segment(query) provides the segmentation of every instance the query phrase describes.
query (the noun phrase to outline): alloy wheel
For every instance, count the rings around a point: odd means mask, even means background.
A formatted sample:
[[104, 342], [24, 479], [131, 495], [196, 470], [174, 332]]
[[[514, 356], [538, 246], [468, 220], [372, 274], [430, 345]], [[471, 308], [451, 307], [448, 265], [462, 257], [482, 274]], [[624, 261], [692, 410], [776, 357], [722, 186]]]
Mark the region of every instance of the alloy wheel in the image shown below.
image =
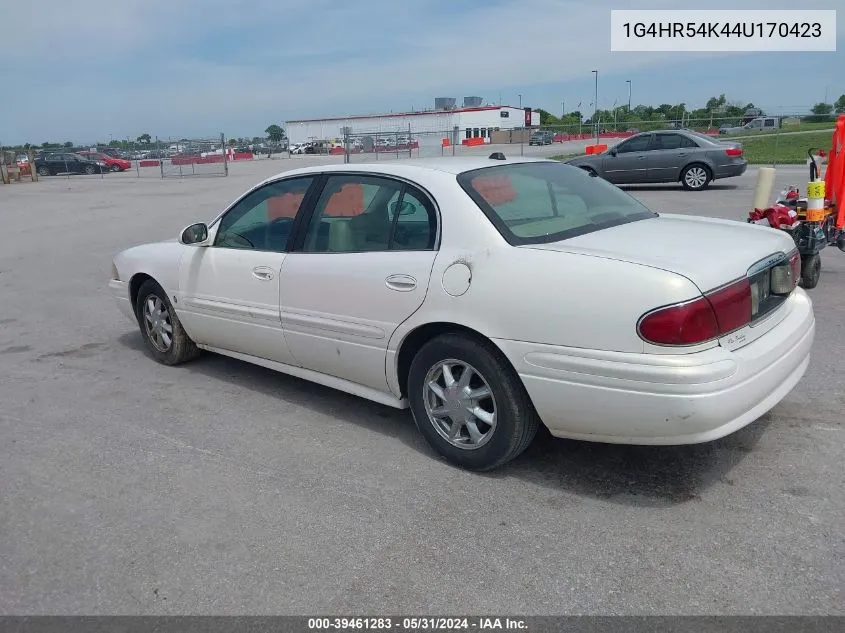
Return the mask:
[[706, 184], [708, 177], [706, 170], [702, 167], [694, 166], [687, 170], [684, 178], [687, 185], [693, 189], [700, 189]]
[[453, 446], [467, 450], [477, 449], [486, 444], [492, 437], [496, 429], [497, 413], [496, 405], [492, 390], [487, 381], [479, 371], [464, 361], [449, 359], [438, 363], [429, 370], [424, 381], [424, 402], [429, 421], [440, 436]]
[[173, 342], [173, 326], [169, 310], [166, 304], [156, 295], [149, 295], [144, 302], [143, 315], [145, 330], [150, 341], [156, 349], [162, 352], [167, 352], [170, 348]]

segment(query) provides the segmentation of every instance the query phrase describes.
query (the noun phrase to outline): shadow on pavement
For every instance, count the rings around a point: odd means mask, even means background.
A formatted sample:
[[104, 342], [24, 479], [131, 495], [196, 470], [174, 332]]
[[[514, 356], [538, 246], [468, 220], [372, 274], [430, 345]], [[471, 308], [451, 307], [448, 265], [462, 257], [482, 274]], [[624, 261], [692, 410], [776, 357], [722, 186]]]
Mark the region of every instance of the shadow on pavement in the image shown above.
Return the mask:
[[[699, 445], [662, 447], [613, 445], [553, 438], [543, 426], [534, 443], [516, 460], [491, 473], [480, 473], [475, 476], [494, 479], [517, 477], [531, 484], [569, 493], [631, 506], [667, 506], [696, 501], [704, 490], [716, 483], [732, 485], [729, 473], [754, 447], [770, 423], [769, 414], [724, 439]], [[242, 361], [211, 353], [204, 353], [198, 360], [185, 364], [183, 369], [309, 409], [397, 439], [430, 459], [438, 459], [418, 431], [408, 410], [398, 410]], [[148, 354], [138, 331], [125, 333], [118, 339], [125, 347]]]

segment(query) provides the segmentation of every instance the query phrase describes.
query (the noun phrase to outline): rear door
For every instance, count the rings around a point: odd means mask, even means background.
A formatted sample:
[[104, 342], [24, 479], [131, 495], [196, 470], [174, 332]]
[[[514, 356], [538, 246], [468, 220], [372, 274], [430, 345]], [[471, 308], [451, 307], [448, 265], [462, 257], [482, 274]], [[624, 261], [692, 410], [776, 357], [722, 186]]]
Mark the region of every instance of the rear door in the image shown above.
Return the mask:
[[611, 183], [620, 184], [647, 182], [648, 168], [647, 161], [652, 135], [648, 134], [642, 134], [624, 141], [615, 147], [616, 154], [608, 153], [603, 156], [603, 177]]
[[648, 153], [647, 163], [648, 167], [648, 182], [677, 182], [680, 178], [681, 169], [687, 164], [689, 156], [698, 148], [698, 144], [683, 134], [668, 132], [658, 132], [653, 135], [652, 148]]
[[438, 221], [435, 205], [428, 195], [411, 183], [379, 175], [343, 173], [326, 176], [323, 189], [312, 211], [307, 209], [294, 250], [285, 258], [281, 278], [281, 318], [286, 341], [300, 366], [381, 391], [388, 391], [385, 369], [387, 345], [393, 332], [420, 307], [425, 297], [436, 252]]

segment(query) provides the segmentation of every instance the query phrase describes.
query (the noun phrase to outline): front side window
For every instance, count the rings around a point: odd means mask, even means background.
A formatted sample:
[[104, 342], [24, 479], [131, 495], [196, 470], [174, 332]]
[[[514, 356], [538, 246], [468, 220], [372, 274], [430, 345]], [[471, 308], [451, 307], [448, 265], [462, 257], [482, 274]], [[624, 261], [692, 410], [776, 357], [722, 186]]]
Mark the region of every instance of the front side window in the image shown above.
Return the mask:
[[649, 146], [651, 135], [644, 135], [635, 137], [621, 143], [617, 147], [617, 153], [625, 153], [645, 151], [649, 148]]
[[313, 181], [313, 177], [302, 177], [270, 183], [252, 192], [242, 199], [221, 218], [214, 244], [215, 247], [251, 250], [282, 252], [286, 249], [295, 218], [305, 196]]
[[307, 230], [302, 250], [307, 253], [342, 253], [375, 252], [391, 250], [425, 250], [433, 248], [436, 228], [436, 218], [433, 207], [425, 196], [415, 188], [400, 181], [374, 176], [351, 174], [330, 176], [316, 204]]
[[457, 177], [459, 184], [476, 203], [509, 243], [515, 245], [553, 242], [630, 222], [657, 217], [655, 213], [626, 193], [602, 179], [593, 177], [579, 168], [555, 162], [538, 162], [506, 165], [479, 169], [463, 173]]

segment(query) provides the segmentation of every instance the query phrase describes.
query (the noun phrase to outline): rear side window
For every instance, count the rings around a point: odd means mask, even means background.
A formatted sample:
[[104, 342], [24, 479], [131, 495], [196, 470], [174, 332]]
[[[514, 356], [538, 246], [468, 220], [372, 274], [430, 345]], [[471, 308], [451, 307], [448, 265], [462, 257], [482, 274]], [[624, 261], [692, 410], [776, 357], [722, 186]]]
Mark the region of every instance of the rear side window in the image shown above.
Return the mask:
[[556, 162], [519, 163], [479, 169], [463, 173], [458, 176], [459, 184], [510, 244], [515, 245], [553, 242], [630, 222], [657, 217], [655, 213], [621, 190], [602, 179], [591, 176], [579, 168]]

